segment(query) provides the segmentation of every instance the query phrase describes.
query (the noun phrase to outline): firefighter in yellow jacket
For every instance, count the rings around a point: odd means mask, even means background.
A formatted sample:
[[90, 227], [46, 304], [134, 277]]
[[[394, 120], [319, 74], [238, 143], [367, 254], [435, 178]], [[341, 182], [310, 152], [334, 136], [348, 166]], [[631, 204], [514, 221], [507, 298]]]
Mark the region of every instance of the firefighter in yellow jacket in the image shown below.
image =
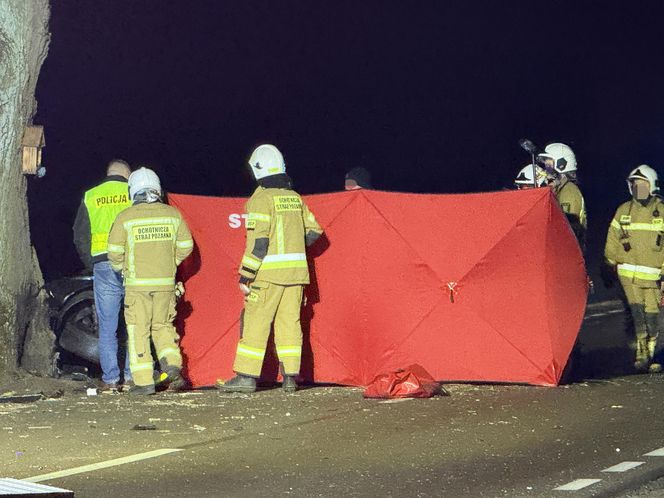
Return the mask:
[[661, 293], [659, 288], [664, 262], [664, 203], [655, 193], [659, 190], [657, 173], [648, 165], [642, 165], [631, 171], [627, 182], [632, 199], [619, 206], [609, 228], [605, 250], [605, 256], [608, 264], [615, 268], [624, 291], [633, 317], [636, 340], [635, 369], [642, 370], [661, 371], [660, 359], [653, 361], [656, 351]]
[[577, 161], [573, 150], [564, 143], [552, 143], [547, 145], [544, 152], [538, 155], [538, 161], [545, 169], [550, 178], [550, 184], [561, 208], [566, 216], [582, 250], [585, 250], [585, 242], [587, 226], [587, 216], [584, 198], [577, 184]]
[[132, 173], [129, 178], [129, 192], [133, 205], [118, 215], [110, 232], [108, 246], [108, 257], [114, 270], [123, 274], [125, 289], [125, 319], [127, 326], [130, 368], [135, 385], [129, 389], [129, 394], [151, 394], [155, 393], [153, 361], [150, 345], [153, 341], [162, 372], [167, 373], [167, 380], [174, 389], [185, 385], [181, 375], [182, 359], [179, 347], [179, 337], [173, 324], [176, 313], [176, 285], [175, 278], [177, 267], [193, 250], [193, 242], [188, 226], [177, 209], [161, 202], [161, 188], [158, 176], [151, 169], [141, 168]]
[[290, 393], [297, 389], [296, 377], [300, 370], [302, 346], [302, 332], [300, 322], [301, 306], [304, 286], [309, 283], [309, 274], [305, 247], [314, 243], [321, 235], [322, 231], [315, 218], [297, 192], [292, 190], [290, 178], [286, 174], [284, 159], [279, 150], [273, 145], [265, 144], [256, 148], [248, 161], [258, 185], [246, 206], [247, 216], [247, 232], [246, 249], [240, 265], [240, 289], [246, 297], [240, 336], [233, 368], [237, 375], [220, 387], [225, 392], [252, 392], [256, 390], [256, 380], [260, 375], [271, 327], [274, 322], [274, 338], [283, 378], [283, 389]]

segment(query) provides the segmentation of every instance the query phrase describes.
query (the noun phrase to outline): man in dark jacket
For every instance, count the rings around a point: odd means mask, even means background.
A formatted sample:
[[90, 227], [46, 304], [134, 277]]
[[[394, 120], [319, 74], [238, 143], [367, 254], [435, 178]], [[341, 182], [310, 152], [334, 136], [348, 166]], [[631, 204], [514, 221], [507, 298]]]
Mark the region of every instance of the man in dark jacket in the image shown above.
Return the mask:
[[355, 167], [348, 172], [345, 176], [345, 184], [344, 186], [345, 190], [354, 190], [366, 188], [367, 189], [372, 189], [373, 187], [371, 181], [371, 175], [367, 169], [360, 167]]

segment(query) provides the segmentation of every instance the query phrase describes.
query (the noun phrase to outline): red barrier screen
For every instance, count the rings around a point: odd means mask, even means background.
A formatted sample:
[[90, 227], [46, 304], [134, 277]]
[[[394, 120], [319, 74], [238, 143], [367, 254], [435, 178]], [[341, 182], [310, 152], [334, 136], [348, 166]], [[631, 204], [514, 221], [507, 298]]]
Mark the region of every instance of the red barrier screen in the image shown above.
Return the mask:
[[[305, 341], [302, 374], [309, 381], [365, 386], [376, 376], [417, 362], [439, 380], [514, 382], [556, 386], [581, 325], [588, 293], [583, 257], [561, 210], [548, 188], [526, 191], [455, 195], [416, 195], [363, 190], [311, 196], [304, 198], [326, 232], [309, 253], [312, 283], [306, 290], [307, 302], [302, 314]], [[189, 378], [195, 386], [210, 385], [218, 378], [230, 378], [239, 331], [239, 318], [243, 302], [238, 286], [237, 268], [244, 248], [243, 199], [219, 198], [171, 194], [168, 200], [181, 211], [190, 226], [196, 243], [195, 253], [181, 266], [187, 292], [180, 306], [178, 323]], [[262, 374], [272, 378], [276, 371], [276, 359], [270, 359]]]

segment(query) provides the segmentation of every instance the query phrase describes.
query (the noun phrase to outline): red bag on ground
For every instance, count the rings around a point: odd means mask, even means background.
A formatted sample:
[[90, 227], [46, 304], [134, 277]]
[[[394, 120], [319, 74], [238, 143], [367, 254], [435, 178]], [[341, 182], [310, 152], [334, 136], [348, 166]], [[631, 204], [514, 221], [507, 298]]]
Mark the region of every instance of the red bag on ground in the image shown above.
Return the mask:
[[373, 380], [365, 390], [363, 394], [365, 398], [429, 398], [440, 392], [442, 388], [439, 382], [435, 381], [429, 373], [421, 366], [417, 364], [413, 364], [406, 368], [397, 370], [386, 374], [380, 374]]

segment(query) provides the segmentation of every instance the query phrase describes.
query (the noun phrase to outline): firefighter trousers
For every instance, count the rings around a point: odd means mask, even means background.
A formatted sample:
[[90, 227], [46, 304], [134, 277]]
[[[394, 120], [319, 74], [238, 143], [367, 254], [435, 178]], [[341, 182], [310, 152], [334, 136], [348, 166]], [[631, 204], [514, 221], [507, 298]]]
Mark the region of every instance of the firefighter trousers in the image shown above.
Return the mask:
[[302, 332], [300, 319], [303, 285], [280, 285], [256, 280], [251, 286], [251, 293], [246, 297], [239, 340], [233, 370], [239, 374], [259, 378], [272, 325], [274, 322], [274, 340], [279, 360], [283, 366], [283, 375], [295, 376], [299, 374], [302, 348]]
[[138, 386], [154, 385], [153, 360], [151, 350], [151, 340], [154, 345], [162, 370], [168, 366], [180, 369], [182, 365], [182, 358], [179, 346], [179, 337], [173, 324], [176, 314], [176, 297], [174, 291], [158, 291], [144, 292], [127, 290], [125, 298], [124, 310], [127, 328], [130, 368], [134, 382]]
[[642, 363], [650, 361], [654, 356], [657, 343], [659, 328], [659, 315], [661, 294], [656, 282], [648, 285], [635, 282], [628, 278], [621, 277], [620, 279], [632, 316], [636, 338], [636, 363]]

